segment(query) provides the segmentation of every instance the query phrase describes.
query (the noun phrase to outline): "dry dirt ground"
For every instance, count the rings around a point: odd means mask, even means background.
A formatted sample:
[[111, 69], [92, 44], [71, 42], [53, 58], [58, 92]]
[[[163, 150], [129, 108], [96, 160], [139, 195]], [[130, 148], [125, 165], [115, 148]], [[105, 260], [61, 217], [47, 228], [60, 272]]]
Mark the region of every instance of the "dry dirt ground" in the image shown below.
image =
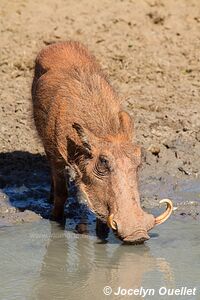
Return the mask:
[[[135, 124], [137, 141], [144, 147], [144, 161], [141, 176], [141, 181], [151, 178], [160, 178], [166, 176], [174, 176], [186, 180], [199, 180], [200, 176], [200, 50], [200, 0], [120, 0], [108, 0], [96, 1], [83, 0], [77, 1], [67, 0], [18, 0], [12, 1], [0, 0], [0, 30], [1, 34], [0, 53], [0, 171], [1, 186], [6, 186], [7, 174], [17, 174], [17, 179], [23, 178], [23, 167], [30, 170], [38, 160], [38, 153], [43, 154], [43, 149], [35, 130], [32, 119], [30, 90], [35, 56], [42, 47], [53, 42], [72, 39], [80, 41], [87, 45], [100, 62], [103, 68], [108, 74], [113, 85], [124, 100], [124, 105], [134, 118]], [[43, 157], [38, 166], [43, 163]]]

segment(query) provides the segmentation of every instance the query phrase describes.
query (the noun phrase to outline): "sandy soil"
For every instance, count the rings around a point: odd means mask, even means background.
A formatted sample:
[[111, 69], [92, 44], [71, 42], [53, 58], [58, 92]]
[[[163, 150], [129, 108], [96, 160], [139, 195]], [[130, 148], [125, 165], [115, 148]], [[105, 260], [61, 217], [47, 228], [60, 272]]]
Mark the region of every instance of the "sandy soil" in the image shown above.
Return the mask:
[[[199, 180], [200, 176], [200, 58], [199, 54], [200, 44], [200, 5], [199, 0], [171, 0], [167, 1], [153, 0], [120, 0], [113, 1], [107, 0], [98, 1], [46, 0], [17, 0], [13, 1], [1, 0], [0, 5], [0, 22], [1, 40], [0, 63], [0, 89], [1, 93], [0, 114], [0, 187], [7, 185], [8, 173], [15, 175], [14, 179], [19, 179], [18, 161], [22, 160], [34, 168], [32, 163], [38, 153], [43, 154], [43, 149], [35, 130], [32, 119], [30, 91], [35, 56], [42, 47], [53, 42], [72, 39], [80, 41], [87, 45], [96, 56], [105, 70], [109, 75], [111, 81], [124, 100], [124, 105], [135, 119], [137, 140], [144, 148], [144, 161], [141, 176], [143, 182], [149, 178], [160, 178], [164, 176], [172, 176], [186, 180]], [[45, 160], [41, 157], [41, 164]]]

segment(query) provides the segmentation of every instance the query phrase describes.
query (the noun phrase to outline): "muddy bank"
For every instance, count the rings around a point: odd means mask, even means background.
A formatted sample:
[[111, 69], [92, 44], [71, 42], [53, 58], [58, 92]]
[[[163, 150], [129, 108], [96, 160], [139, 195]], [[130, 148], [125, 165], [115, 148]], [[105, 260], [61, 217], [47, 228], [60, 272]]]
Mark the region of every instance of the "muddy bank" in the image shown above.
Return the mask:
[[[124, 100], [124, 106], [135, 119], [136, 139], [143, 147], [143, 165], [140, 173], [141, 189], [141, 196], [146, 202], [146, 206], [157, 205], [159, 198], [173, 197], [180, 202], [191, 201], [189, 193], [175, 192], [187, 186], [195, 187], [195, 191], [192, 195], [192, 201], [199, 203], [199, 191], [196, 187], [200, 178], [200, 80], [199, 72], [200, 68], [199, 52], [200, 38], [200, 13], [198, 0], [158, 1], [151, 0], [145, 1], [115, 1], [114, 5], [110, 0], [96, 1], [83, 0], [78, 2], [60, 0], [28, 1], [20, 0], [12, 2], [1, 0], [0, 7], [1, 50], [0, 57], [0, 88], [1, 92], [0, 115], [0, 188], [11, 198], [18, 194], [18, 198], [33, 199], [26, 207], [40, 214], [38, 206], [34, 201], [39, 198], [48, 199], [49, 181], [48, 170], [42, 146], [38, 138], [33, 124], [30, 91], [35, 56], [40, 49], [46, 45], [53, 42], [71, 39], [80, 41], [87, 45], [96, 56], [116, 89]], [[42, 210], [49, 212], [49, 205], [45, 199], [42, 205]], [[16, 187], [20, 189], [13, 191]]]
[[12, 202], [9, 201], [9, 199], [5, 193], [3, 193], [0, 189], [0, 227], [8, 226], [13, 224], [17, 224], [33, 222], [41, 220], [41, 216], [40, 215], [35, 213], [32, 211], [26, 209], [23, 211], [21, 211], [12, 205]]

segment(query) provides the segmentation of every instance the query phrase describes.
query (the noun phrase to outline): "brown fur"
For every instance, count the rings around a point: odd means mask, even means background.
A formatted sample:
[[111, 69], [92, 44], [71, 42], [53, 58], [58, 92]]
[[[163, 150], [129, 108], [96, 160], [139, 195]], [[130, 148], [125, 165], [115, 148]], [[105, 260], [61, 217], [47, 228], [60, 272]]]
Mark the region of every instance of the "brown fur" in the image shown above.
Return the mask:
[[[89, 207], [105, 221], [111, 212], [116, 216], [118, 227], [118, 234], [122, 238], [132, 235], [138, 229], [146, 231], [153, 226], [152, 218], [143, 212], [140, 205], [137, 183], [137, 169], [140, 162], [140, 148], [132, 143], [133, 125], [130, 116], [121, 110], [121, 103], [96, 60], [83, 45], [77, 42], [64, 42], [51, 45], [43, 49], [36, 58], [35, 73], [32, 88], [32, 94], [35, 124], [42, 141], [51, 166], [52, 174], [52, 191], [54, 202], [54, 209], [53, 213], [55, 218], [61, 218], [63, 214], [63, 209], [67, 194], [64, 171], [66, 165], [75, 171], [77, 183], [86, 196]], [[102, 157], [107, 157], [105, 161]]]

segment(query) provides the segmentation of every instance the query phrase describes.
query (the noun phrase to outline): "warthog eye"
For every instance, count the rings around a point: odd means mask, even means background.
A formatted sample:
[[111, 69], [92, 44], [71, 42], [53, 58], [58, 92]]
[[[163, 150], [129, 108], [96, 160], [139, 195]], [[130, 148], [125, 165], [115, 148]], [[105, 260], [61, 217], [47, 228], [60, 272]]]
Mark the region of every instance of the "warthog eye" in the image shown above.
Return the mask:
[[108, 166], [109, 168], [109, 163], [108, 159], [104, 156], [100, 156], [99, 159], [99, 161], [102, 166], [107, 168]]
[[99, 156], [98, 160], [95, 165], [94, 171], [97, 176], [106, 176], [111, 170], [111, 168], [108, 158], [102, 155], [100, 156]]

